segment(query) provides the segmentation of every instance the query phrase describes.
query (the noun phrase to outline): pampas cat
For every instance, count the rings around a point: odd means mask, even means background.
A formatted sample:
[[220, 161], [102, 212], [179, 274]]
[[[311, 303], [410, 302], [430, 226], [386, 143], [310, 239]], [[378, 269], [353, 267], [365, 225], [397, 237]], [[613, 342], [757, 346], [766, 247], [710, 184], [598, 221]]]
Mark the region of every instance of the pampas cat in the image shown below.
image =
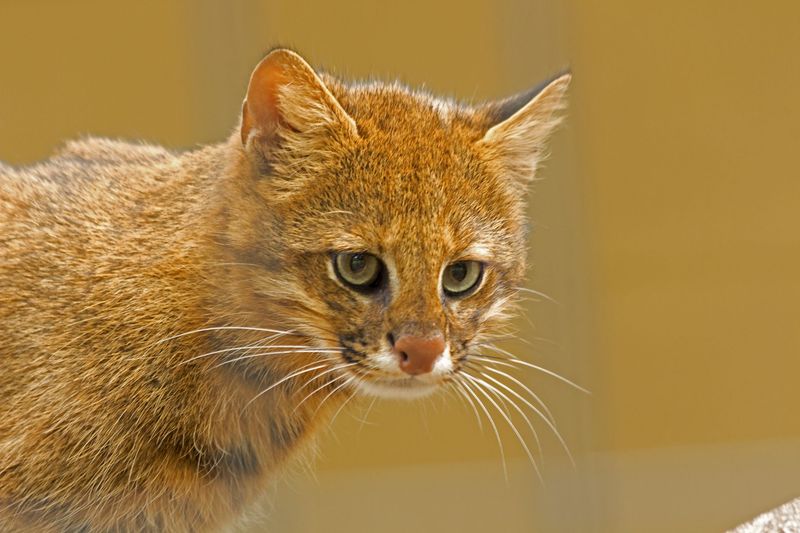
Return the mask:
[[352, 394], [416, 397], [450, 385], [477, 402], [485, 392], [466, 370], [470, 365], [503, 370], [499, 360], [477, 353], [502, 323], [523, 279], [525, 250], [524, 193], [562, 108], [570, 75], [563, 75], [535, 91], [496, 103], [469, 107], [389, 84], [349, 84], [315, 71], [297, 54], [283, 49], [271, 52], [253, 71], [239, 126], [228, 141], [181, 154], [153, 146], [94, 139], [70, 143], [52, 159], [23, 169], [0, 169], [0, 529], [35, 531], [214, 531], [233, 523], [264, 490], [265, 486]]

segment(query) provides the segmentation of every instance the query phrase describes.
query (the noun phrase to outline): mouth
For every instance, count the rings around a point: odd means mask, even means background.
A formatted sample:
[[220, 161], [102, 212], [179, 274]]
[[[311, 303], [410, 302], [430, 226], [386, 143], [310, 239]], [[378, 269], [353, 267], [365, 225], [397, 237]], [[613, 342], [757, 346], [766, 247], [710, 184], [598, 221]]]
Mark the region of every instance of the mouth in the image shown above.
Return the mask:
[[411, 399], [420, 398], [431, 394], [440, 387], [439, 383], [429, 381], [426, 379], [413, 376], [399, 378], [380, 378], [374, 379], [358, 380], [356, 387], [362, 392], [368, 395], [389, 398]]

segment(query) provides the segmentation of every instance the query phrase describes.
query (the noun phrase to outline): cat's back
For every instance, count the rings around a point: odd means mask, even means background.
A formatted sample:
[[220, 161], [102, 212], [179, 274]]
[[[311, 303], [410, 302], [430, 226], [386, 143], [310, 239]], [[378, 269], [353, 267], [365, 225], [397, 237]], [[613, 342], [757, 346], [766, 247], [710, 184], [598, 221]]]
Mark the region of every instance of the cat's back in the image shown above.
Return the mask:
[[[198, 246], [197, 214], [206, 199], [202, 179], [195, 169], [210, 158], [201, 151], [176, 154], [156, 146], [132, 144], [102, 139], [87, 139], [69, 143], [50, 159], [25, 167], [0, 166], [0, 332], [14, 337], [13, 322], [53, 323], [61, 317], [77, 315], [85, 307], [93, 305], [107, 309], [121, 306], [146, 291], [167, 293], [180, 284], [168, 281], [189, 270]], [[17, 341], [30, 344], [32, 336], [19, 334]], [[0, 362], [5, 351], [0, 347]]]
[[[131, 253], [126, 243], [132, 240], [155, 242], [166, 239], [157, 234], [159, 226], [142, 224], [142, 217], [170, 217], [171, 203], [162, 199], [171, 196], [181, 173], [180, 159], [163, 148], [102, 139], [85, 139], [68, 143], [52, 157], [29, 166], [14, 168], [5, 164], [0, 169], [0, 278], [9, 286], [33, 283], [23, 276], [37, 266], [53, 274], [84, 264], [101, 265], [108, 254]], [[45, 272], [35, 272], [33, 277], [39, 281]]]
[[207, 221], [201, 215], [213, 190], [207, 185], [215, 180], [202, 172], [212, 172], [222, 150], [211, 146], [193, 152], [173, 153], [163, 148], [96, 139], [69, 143], [52, 158], [27, 167], [0, 166], [0, 337], [0, 399], [0, 449], [4, 432], [12, 432], [8, 414], [18, 400], [17, 411], [34, 404], [22, 394], [31, 367], [46, 364], [51, 378], [65, 371], [72, 379], [97, 366], [96, 357], [131, 347], [153, 324], [137, 322], [137, 316], [160, 317], [158, 327], [172, 327], [170, 322], [182, 319], [168, 308], [169, 301], [181, 301], [191, 308], [202, 295], [198, 281], [207, 240]]
[[[33, 208], [58, 204], [66, 206], [81, 200], [90, 192], [104, 190], [110, 193], [123, 184], [132, 185], [153, 171], [175, 162], [176, 156], [162, 147], [98, 138], [90, 138], [68, 142], [49, 159], [28, 166], [15, 168], [0, 161], [0, 207], [7, 213], [12, 206]], [[26, 203], [35, 199], [36, 203], [32, 205]]]
[[[0, 531], [17, 530], [16, 514], [5, 507], [8, 502], [22, 502], [38, 510], [44, 505], [57, 510], [61, 491], [77, 502], [94, 474], [87, 467], [76, 468], [73, 459], [89, 448], [107, 470], [127, 468], [128, 457], [116, 450], [117, 443], [143, 438], [128, 424], [119, 424], [122, 411], [147, 407], [128, 415], [153, 432], [162, 414], [155, 399], [167, 394], [160, 383], [173, 383], [173, 374], [160, 375], [159, 358], [141, 356], [173, 332], [198, 329], [202, 293], [203, 221], [199, 215], [206, 202], [209, 179], [203, 175], [220, 151], [214, 148], [176, 154], [158, 147], [95, 139], [69, 143], [52, 158], [26, 167], [0, 166], [0, 338], [0, 497]], [[70, 527], [47, 529], [35, 521], [25, 525], [27, 531], [74, 530]], [[168, 414], [173, 428], [184, 413], [174, 409]], [[47, 475], [59, 484], [59, 492], [43, 485]], [[125, 384], [110, 387], [115, 379]]]
[[[217, 153], [211, 148], [179, 153], [157, 146], [97, 138], [69, 142], [49, 159], [27, 166], [15, 168], [0, 162], [0, 232], [7, 238], [0, 241], [0, 259], [9, 252], [11, 240], [22, 239], [30, 246], [36, 246], [35, 237], [58, 244], [58, 239], [106, 240], [110, 234], [135, 238], [147, 236], [149, 240], [169, 239], [176, 225], [184, 224], [194, 208], [202, 204], [207, 191], [205, 172], [213, 172]], [[157, 225], [156, 220], [169, 222]], [[151, 222], [144, 225], [143, 218]]]

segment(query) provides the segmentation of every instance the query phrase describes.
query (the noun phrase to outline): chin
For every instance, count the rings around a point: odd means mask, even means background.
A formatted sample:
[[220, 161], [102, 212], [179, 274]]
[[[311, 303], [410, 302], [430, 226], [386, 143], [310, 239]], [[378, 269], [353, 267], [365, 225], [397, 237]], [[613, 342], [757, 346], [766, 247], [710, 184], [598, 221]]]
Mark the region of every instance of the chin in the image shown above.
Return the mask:
[[428, 382], [416, 377], [407, 377], [403, 378], [393, 378], [366, 380], [359, 380], [356, 387], [363, 393], [367, 395], [386, 398], [413, 399], [425, 397], [430, 395], [440, 388], [440, 384]]

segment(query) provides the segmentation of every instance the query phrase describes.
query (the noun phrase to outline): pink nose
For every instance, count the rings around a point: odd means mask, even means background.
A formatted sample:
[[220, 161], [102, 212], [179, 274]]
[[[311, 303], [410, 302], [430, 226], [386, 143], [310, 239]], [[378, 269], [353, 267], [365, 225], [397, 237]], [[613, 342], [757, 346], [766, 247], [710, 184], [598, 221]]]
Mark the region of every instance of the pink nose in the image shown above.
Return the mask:
[[442, 354], [445, 348], [445, 342], [442, 333], [432, 337], [421, 337], [410, 335], [403, 335], [394, 343], [393, 350], [399, 359], [400, 367], [403, 371], [411, 375], [417, 375], [431, 372], [437, 360]]

